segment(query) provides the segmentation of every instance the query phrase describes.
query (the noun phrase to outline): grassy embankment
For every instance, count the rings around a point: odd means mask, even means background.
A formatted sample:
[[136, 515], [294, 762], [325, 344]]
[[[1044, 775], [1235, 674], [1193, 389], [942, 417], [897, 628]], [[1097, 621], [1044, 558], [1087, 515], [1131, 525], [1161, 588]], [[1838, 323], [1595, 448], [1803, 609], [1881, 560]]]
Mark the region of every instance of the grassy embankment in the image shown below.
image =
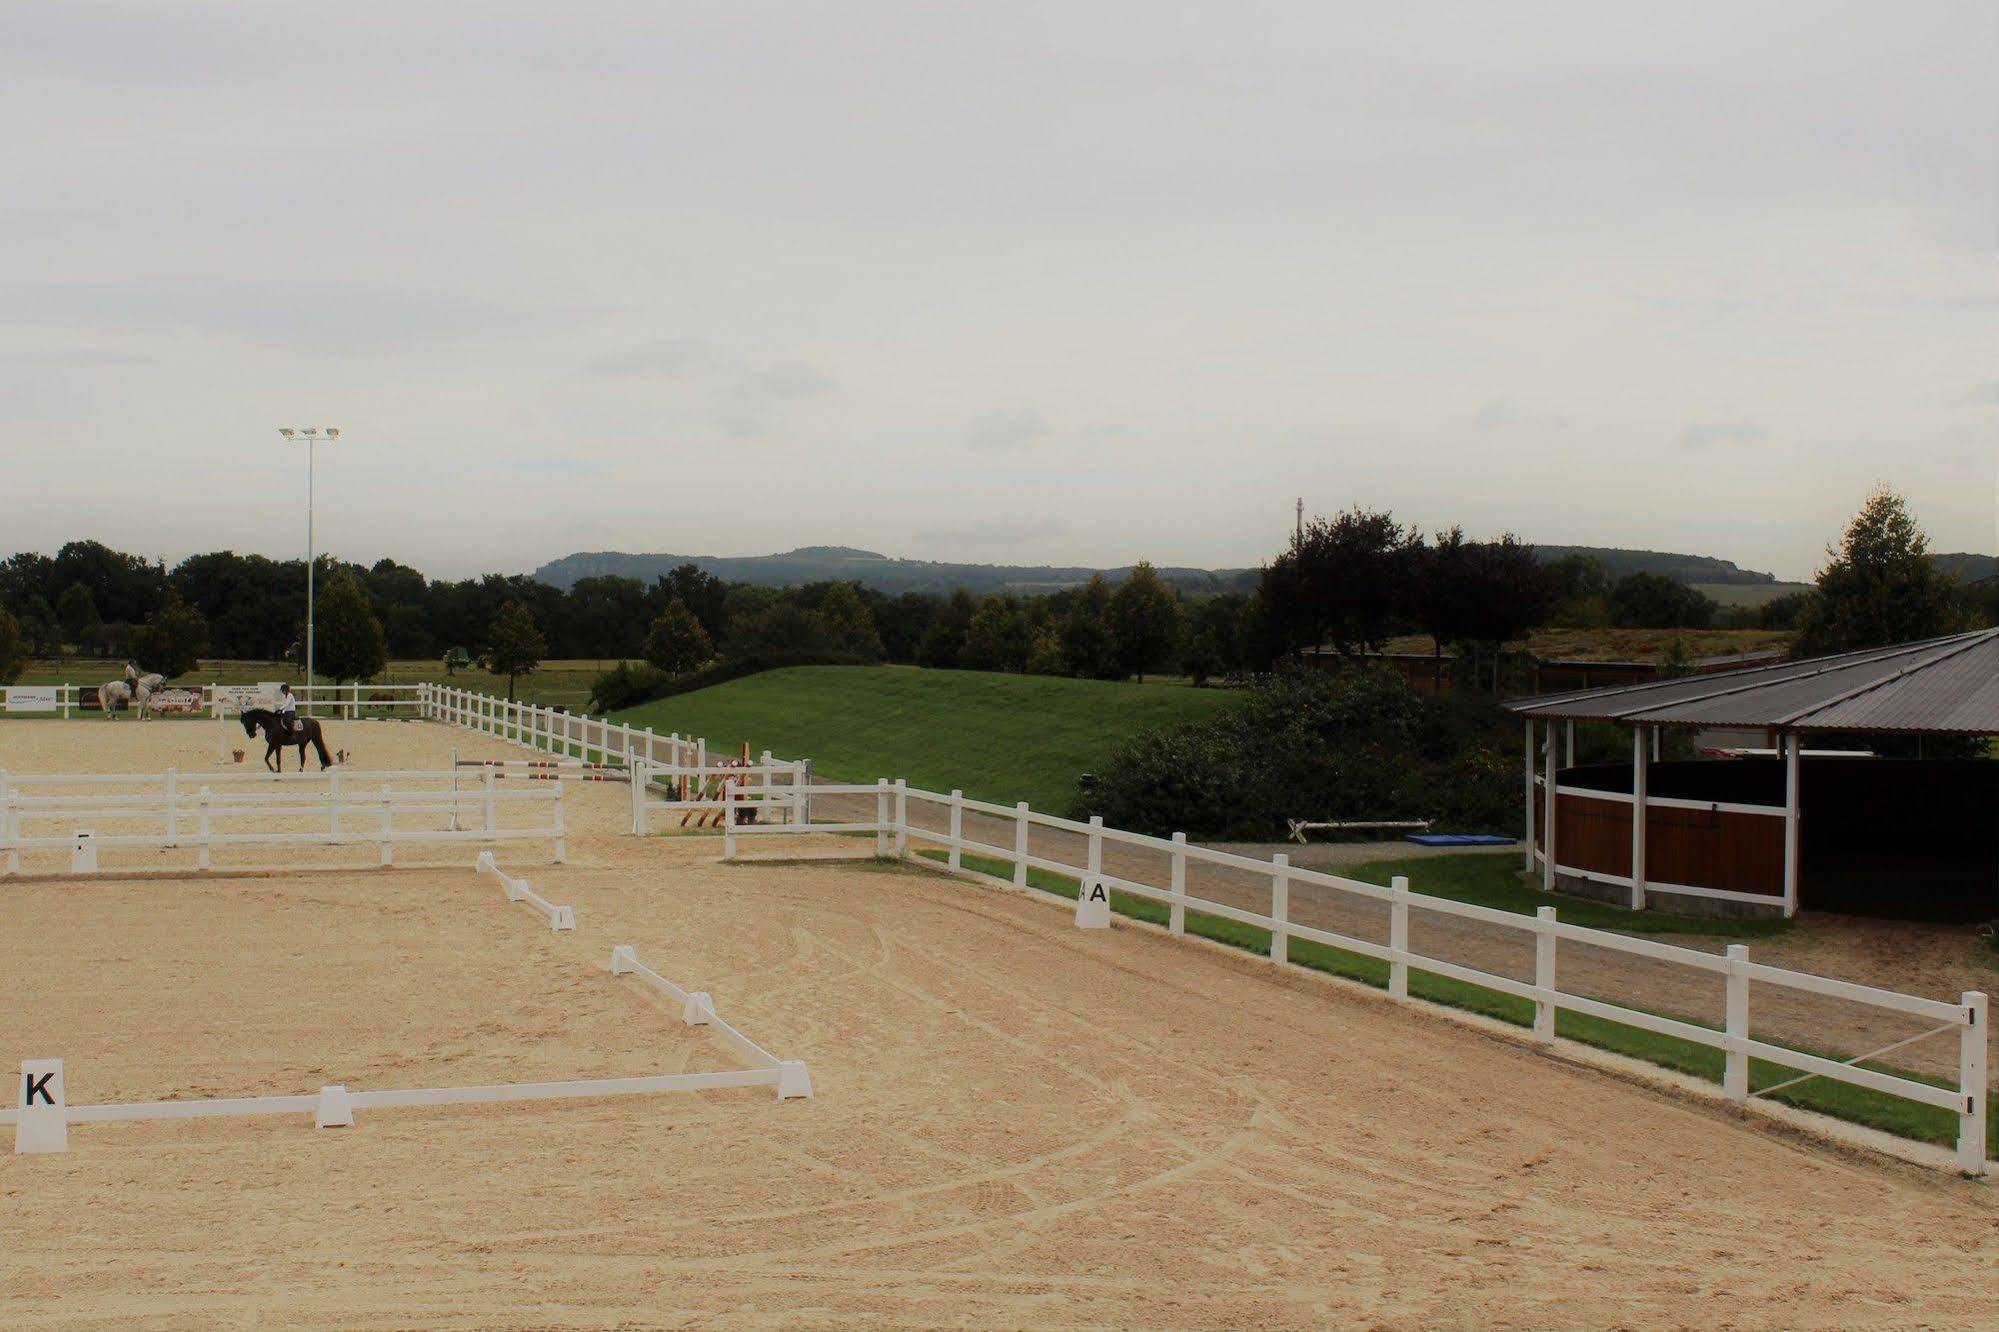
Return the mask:
[[896, 666], [847, 667], [789, 667], [643, 705], [615, 715], [620, 722], [706, 738], [712, 746], [768, 749], [782, 757], [810, 757], [816, 775], [842, 781], [871, 782], [881, 777], [900, 778], [930, 790], [962, 789], [971, 798], [1004, 803], [1026, 800], [1038, 810], [1064, 814], [1075, 797], [1077, 775], [1098, 769], [1119, 744], [1147, 730], [1201, 719], [1234, 702], [1233, 693], [1176, 685], [1120, 683]]

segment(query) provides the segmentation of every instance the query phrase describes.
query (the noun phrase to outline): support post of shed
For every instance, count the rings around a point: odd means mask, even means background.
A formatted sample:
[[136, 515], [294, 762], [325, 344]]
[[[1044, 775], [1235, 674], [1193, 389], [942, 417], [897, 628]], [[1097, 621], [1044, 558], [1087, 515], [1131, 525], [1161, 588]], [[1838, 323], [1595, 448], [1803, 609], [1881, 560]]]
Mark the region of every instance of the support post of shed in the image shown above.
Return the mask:
[[1535, 743], [1536, 723], [1530, 715], [1524, 722], [1524, 789], [1523, 806], [1525, 815], [1523, 872], [1531, 873], [1535, 867], [1535, 797], [1534, 782], [1536, 766], [1535, 755]]
[[1545, 748], [1543, 839], [1543, 889], [1548, 892], [1554, 892], [1557, 848], [1556, 747], [1554, 725], [1552, 721], [1547, 725], [1547, 742]]
[[1630, 840], [1631, 848], [1631, 892], [1630, 905], [1632, 910], [1644, 910], [1647, 904], [1646, 848], [1648, 813], [1649, 768], [1647, 750], [1647, 726], [1634, 727], [1633, 737], [1632, 818]]
[[1573, 767], [1576, 763], [1576, 723], [1574, 719], [1570, 719], [1565, 722], [1564, 761], [1564, 767]]
[[1783, 877], [1784, 917], [1795, 917], [1798, 907], [1801, 817], [1800, 764], [1801, 736], [1795, 730], [1780, 737], [1784, 755], [1785, 787], [1785, 815]]

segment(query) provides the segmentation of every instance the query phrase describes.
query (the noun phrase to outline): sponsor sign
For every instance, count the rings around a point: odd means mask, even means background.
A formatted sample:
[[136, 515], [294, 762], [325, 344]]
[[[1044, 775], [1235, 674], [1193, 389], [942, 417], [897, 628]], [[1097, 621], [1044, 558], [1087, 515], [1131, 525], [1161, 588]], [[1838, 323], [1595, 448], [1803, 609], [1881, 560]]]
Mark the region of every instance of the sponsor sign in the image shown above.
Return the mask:
[[255, 685], [215, 685], [215, 700], [218, 710], [235, 713], [239, 713], [251, 708], [269, 708], [273, 706], [277, 689], [276, 684], [259, 684]]
[[198, 687], [164, 687], [152, 693], [149, 703], [150, 711], [161, 713], [199, 713], [203, 708], [203, 691]]
[[58, 710], [59, 686], [13, 686], [5, 689], [5, 704], [7, 712], [52, 712]]

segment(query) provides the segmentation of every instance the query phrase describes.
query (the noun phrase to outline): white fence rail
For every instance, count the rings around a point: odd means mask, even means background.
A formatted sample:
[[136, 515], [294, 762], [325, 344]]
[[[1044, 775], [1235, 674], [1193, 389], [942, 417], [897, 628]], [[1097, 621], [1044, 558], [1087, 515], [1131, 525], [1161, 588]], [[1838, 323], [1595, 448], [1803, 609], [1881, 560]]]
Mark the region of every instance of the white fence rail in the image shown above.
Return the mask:
[[[429, 686], [421, 684], [292, 684], [300, 713], [319, 717], [354, 719], [378, 715], [416, 717], [424, 714], [423, 695]], [[67, 683], [50, 686], [15, 686], [0, 688], [0, 714], [57, 715], [67, 720], [78, 713], [99, 712], [94, 696], [102, 683]], [[190, 713], [212, 716], [232, 715], [240, 709], [240, 687], [211, 684], [165, 685], [155, 699], [154, 710], [164, 713]], [[276, 686], [273, 682], [267, 692], [274, 695]], [[275, 698], [262, 705], [274, 705]]]
[[[381, 865], [393, 865], [396, 846], [549, 841], [556, 864], [566, 859], [566, 817], [562, 785], [499, 791], [490, 780], [472, 790], [430, 789], [412, 783], [456, 785], [456, 773], [432, 770], [366, 771], [335, 768], [308, 774], [204, 774], [190, 781], [172, 768], [161, 774], [0, 774], [0, 854], [6, 875], [20, 874], [23, 851], [71, 851], [71, 873], [97, 872], [99, 849], [196, 850], [198, 869], [211, 869], [217, 848], [269, 845], [375, 846]], [[546, 821], [526, 826], [501, 826], [501, 812], [518, 807], [546, 811]], [[139, 831], [99, 832], [93, 825], [104, 822], [157, 824]], [[397, 819], [442, 817], [449, 826], [411, 828]], [[244, 828], [241, 821], [275, 819], [292, 826]], [[87, 793], [105, 787], [120, 788], [104, 795]]]

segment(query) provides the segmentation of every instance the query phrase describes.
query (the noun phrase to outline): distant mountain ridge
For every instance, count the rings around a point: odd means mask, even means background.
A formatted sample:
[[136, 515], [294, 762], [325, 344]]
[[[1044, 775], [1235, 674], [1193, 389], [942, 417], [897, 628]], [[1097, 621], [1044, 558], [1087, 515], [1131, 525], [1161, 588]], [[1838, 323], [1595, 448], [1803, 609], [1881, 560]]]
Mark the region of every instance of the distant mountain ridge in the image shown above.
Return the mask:
[[[1129, 573], [1130, 566], [1109, 567], [956, 563], [897, 558], [855, 547], [806, 546], [771, 555], [729, 557], [659, 553], [579, 552], [545, 563], [532, 576], [566, 591], [582, 578], [610, 575], [630, 577], [646, 582], [688, 562], [728, 582], [780, 587], [835, 580], [854, 581], [889, 596], [911, 591], [949, 592], [961, 586], [975, 595], [1002, 591], [1042, 593], [1080, 585], [1098, 572], [1114, 582]], [[1704, 589], [1741, 588], [1750, 602], [1804, 587], [1717, 557], [1645, 550], [1564, 545], [1538, 545], [1535, 550], [1545, 563], [1577, 554], [1598, 560], [1613, 580], [1639, 571], [1661, 574]], [[1206, 569], [1160, 566], [1159, 574], [1186, 594], [1199, 596], [1253, 590], [1260, 571], [1253, 568]], [[1999, 557], [1959, 552], [1933, 556], [1938, 565], [1967, 583], [1999, 574]]]
[[[854, 581], [889, 596], [914, 591], [947, 593], [961, 586], [976, 595], [999, 591], [1048, 592], [1082, 584], [1099, 571], [1114, 581], [1128, 574], [1131, 566], [1099, 569], [1082, 566], [1023, 566], [937, 562], [894, 558], [875, 552], [841, 546], [809, 546], [778, 554], [736, 557], [610, 552], [578, 552], [544, 564], [532, 574], [536, 579], [566, 590], [582, 578], [611, 575], [637, 578], [646, 583], [676, 567], [690, 563], [727, 582], [783, 587], [833, 580]], [[1260, 572], [1255, 569], [1209, 570], [1179, 567], [1159, 567], [1160, 576], [1187, 594], [1202, 595], [1252, 589]]]

